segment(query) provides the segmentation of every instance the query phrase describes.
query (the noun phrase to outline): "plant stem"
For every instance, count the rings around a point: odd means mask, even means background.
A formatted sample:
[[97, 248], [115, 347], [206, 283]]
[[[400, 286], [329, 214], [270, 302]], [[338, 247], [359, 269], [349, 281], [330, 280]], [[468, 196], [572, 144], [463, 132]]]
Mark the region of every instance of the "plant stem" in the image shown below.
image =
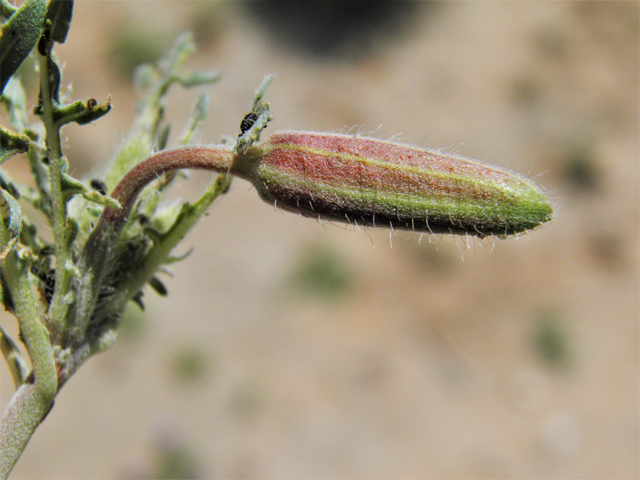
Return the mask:
[[51, 402], [44, 401], [37, 385], [25, 383], [15, 392], [0, 421], [0, 450], [3, 454], [0, 458], [0, 479], [6, 479], [12, 470], [21, 455], [34, 432], [51, 406]]
[[57, 391], [57, 377], [49, 335], [39, 318], [28, 277], [28, 268], [25, 261], [18, 258], [18, 254], [14, 251], [6, 260], [2, 266], [3, 275], [15, 307], [15, 312], [33, 368], [33, 377], [21, 385], [12, 398], [0, 421], [0, 479], [6, 478], [11, 471], [34, 432], [51, 406]]
[[68, 168], [66, 159], [62, 155], [60, 141], [59, 126], [55, 121], [55, 113], [57, 106], [53, 101], [53, 94], [58, 92], [51, 92], [52, 84], [50, 78], [53, 74], [49, 68], [49, 56], [38, 55], [39, 65], [42, 108], [42, 119], [46, 132], [46, 143], [50, 166], [49, 170], [52, 216], [51, 220], [55, 239], [56, 252], [55, 291], [50, 305], [48, 319], [54, 335], [64, 330], [64, 324], [69, 306], [67, 297], [72, 271], [69, 264], [71, 260], [68, 239], [66, 202], [62, 189], [62, 180]]
[[116, 235], [125, 224], [139, 194], [142, 189], [152, 181], [158, 178], [163, 174], [172, 171], [183, 169], [199, 169], [213, 171], [221, 173], [227, 173], [231, 170], [233, 156], [232, 151], [222, 146], [193, 146], [189, 147], [181, 147], [162, 151], [150, 157], [133, 168], [122, 178], [113, 191], [110, 196], [118, 201], [122, 207], [121, 209], [106, 207], [103, 212], [97, 225], [87, 243], [88, 246], [105, 232], [109, 226]]

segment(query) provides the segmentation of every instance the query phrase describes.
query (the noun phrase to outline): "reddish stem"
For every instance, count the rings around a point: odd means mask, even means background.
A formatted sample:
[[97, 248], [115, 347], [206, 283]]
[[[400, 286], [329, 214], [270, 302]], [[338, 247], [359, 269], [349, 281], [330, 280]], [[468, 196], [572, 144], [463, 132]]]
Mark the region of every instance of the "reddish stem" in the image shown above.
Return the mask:
[[106, 207], [103, 212], [96, 227], [87, 244], [91, 243], [100, 236], [107, 226], [111, 226], [111, 230], [116, 234], [124, 226], [141, 190], [151, 182], [167, 172], [183, 169], [195, 169], [208, 170], [223, 173], [228, 173], [232, 166], [233, 152], [221, 146], [189, 146], [161, 151], [145, 160], [131, 169], [120, 181], [111, 194], [121, 205], [121, 209]]

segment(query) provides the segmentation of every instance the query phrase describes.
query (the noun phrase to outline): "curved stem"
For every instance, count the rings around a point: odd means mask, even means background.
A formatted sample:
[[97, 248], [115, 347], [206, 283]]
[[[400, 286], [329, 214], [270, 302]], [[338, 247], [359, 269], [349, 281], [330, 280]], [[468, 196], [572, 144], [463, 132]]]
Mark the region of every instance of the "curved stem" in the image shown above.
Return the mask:
[[197, 169], [208, 170], [223, 173], [228, 173], [232, 167], [233, 152], [221, 146], [190, 146], [161, 151], [132, 168], [120, 181], [111, 194], [120, 204], [123, 208], [119, 209], [108, 207], [103, 211], [92, 237], [101, 234], [107, 226], [111, 226], [114, 231], [119, 231], [126, 222], [140, 191], [151, 182], [167, 172], [183, 169]]

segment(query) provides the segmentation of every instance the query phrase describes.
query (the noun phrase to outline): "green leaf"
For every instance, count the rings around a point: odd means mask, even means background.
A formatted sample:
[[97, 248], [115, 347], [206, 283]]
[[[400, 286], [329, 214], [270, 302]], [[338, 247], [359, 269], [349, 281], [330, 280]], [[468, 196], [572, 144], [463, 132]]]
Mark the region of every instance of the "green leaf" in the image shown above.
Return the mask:
[[149, 279], [148, 283], [156, 292], [157, 293], [161, 296], [167, 296], [168, 292], [165, 285], [155, 276], [153, 276]]
[[133, 80], [135, 89], [140, 92], [143, 92], [152, 87], [154, 83], [160, 79], [160, 73], [158, 69], [153, 65], [148, 63], [144, 63], [137, 66], [134, 71], [134, 76]]
[[266, 75], [262, 82], [256, 90], [254, 94], [254, 101], [252, 111], [256, 111], [264, 96], [267, 90], [274, 79], [275, 75], [271, 74]]
[[210, 98], [207, 92], [203, 91], [199, 96], [194, 105], [190, 119], [184, 131], [178, 140], [178, 145], [185, 145], [191, 142], [194, 135], [197, 134], [206, 118], [208, 111], [208, 107]]
[[9, 115], [9, 120], [13, 129], [19, 132], [24, 132], [28, 125], [27, 103], [26, 96], [26, 92], [19, 77], [15, 76], [8, 81], [5, 87], [4, 91], [0, 97], [0, 102], [4, 105], [6, 110]]
[[110, 97], [105, 103], [98, 104], [95, 99], [91, 98], [85, 101], [80, 100], [56, 109], [54, 116], [55, 121], [57, 125], [63, 125], [72, 122], [82, 125], [92, 122], [107, 114], [111, 109]]
[[85, 192], [89, 192], [89, 190], [83, 183], [68, 175], [64, 174], [62, 178], [62, 191], [65, 199], [71, 196], [79, 193], [84, 194]]
[[195, 250], [192, 246], [187, 252], [181, 255], [171, 255], [167, 256], [164, 262], [165, 265], [173, 263], [180, 262], [187, 258]]
[[7, 227], [8, 232], [11, 236], [8, 242], [2, 248], [0, 255], [0, 259], [4, 260], [15, 248], [19, 239], [22, 225], [22, 216], [20, 206], [14, 197], [4, 190], [0, 189], [0, 208], [4, 218], [5, 214], [8, 216], [9, 223]]
[[213, 83], [217, 81], [221, 78], [221, 74], [216, 71], [194, 71], [189, 75], [184, 77], [180, 77], [178, 81], [183, 87], [187, 88]]
[[156, 140], [156, 146], [157, 150], [162, 150], [166, 148], [168, 143], [169, 138], [171, 131], [171, 124], [167, 124], [162, 127], [157, 135]]
[[89, 190], [83, 183], [72, 177], [65, 174], [62, 178], [62, 189], [65, 199], [77, 194], [81, 194], [85, 199], [97, 204], [117, 209], [121, 208], [120, 202], [108, 196]]
[[36, 44], [42, 32], [46, 11], [46, 0], [28, 0], [3, 26], [0, 38], [0, 94], [4, 89], [5, 85], [27, 57]]
[[119, 202], [113, 198], [96, 192], [87, 191], [82, 194], [85, 199], [97, 204], [107, 207], [118, 209], [122, 208]]
[[[116, 154], [109, 171], [104, 179], [105, 184], [111, 189], [127, 171], [150, 155], [155, 145], [160, 124], [163, 118], [168, 90], [174, 83], [179, 83], [182, 77], [178, 71], [189, 55], [195, 52], [195, 45], [191, 34], [185, 33], [177, 37], [172, 48], [164, 57], [159, 60], [156, 68], [145, 66], [140, 69], [136, 78], [136, 87], [147, 90], [145, 96], [138, 104], [137, 109], [138, 113], [127, 139]], [[147, 194], [143, 193], [141, 199], [142, 201]]]
[[162, 73], [167, 76], [175, 73], [186, 60], [191, 55], [196, 52], [196, 46], [193, 39], [193, 34], [186, 32], [181, 34], [177, 37], [168, 53], [164, 57], [159, 60], [158, 65]]
[[8, 19], [18, 10], [18, 8], [10, 4], [9, 4], [7, 0], [0, 0], [0, 16], [2, 16]]
[[29, 370], [25, 361], [21, 354], [19, 349], [16, 344], [7, 334], [4, 329], [0, 325], [0, 349], [8, 365], [16, 388], [23, 384], [29, 373]]
[[29, 147], [29, 138], [25, 135], [15, 133], [5, 129], [0, 125], [0, 165], [3, 163], [15, 154], [27, 152]]
[[0, 188], [6, 191], [13, 196], [18, 200], [20, 199], [20, 192], [14, 181], [10, 179], [8, 175], [4, 170], [0, 169]]
[[180, 260], [174, 257], [166, 261], [172, 248], [177, 244], [196, 223], [215, 199], [228, 190], [231, 180], [231, 176], [223, 174], [219, 174], [210, 183], [199, 199], [192, 203], [187, 203], [180, 205], [180, 209], [171, 226], [161, 237], [152, 250], [157, 256], [157, 251], [165, 250], [165, 253], [161, 255], [162, 259], [160, 263], [169, 263]]
[[68, 245], [72, 244], [76, 238], [79, 231], [79, 225], [76, 219], [71, 217], [67, 217], [66, 222], [66, 226], [68, 233], [67, 239]]
[[51, 21], [52, 25], [50, 33], [50, 38], [54, 41], [60, 43], [64, 43], [69, 30], [72, 17], [74, 1], [72, 0], [51, 0], [46, 15], [46, 19]]

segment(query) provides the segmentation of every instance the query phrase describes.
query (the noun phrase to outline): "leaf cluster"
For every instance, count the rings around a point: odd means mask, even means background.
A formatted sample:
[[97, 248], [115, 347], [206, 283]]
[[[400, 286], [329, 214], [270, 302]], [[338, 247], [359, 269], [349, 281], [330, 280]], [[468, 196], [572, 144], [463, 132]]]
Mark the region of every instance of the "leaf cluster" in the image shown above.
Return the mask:
[[[142, 192], [128, 222], [122, 230], [101, 235], [97, 244], [87, 245], [104, 207], [119, 208], [119, 202], [107, 195], [126, 172], [156, 151], [168, 146], [172, 127], [164, 116], [169, 91], [173, 85], [189, 88], [209, 85], [219, 79], [219, 73], [210, 71], [181, 72], [184, 62], [196, 50], [191, 34], [179, 35], [170, 51], [154, 65], [142, 65], [136, 70], [135, 85], [142, 95], [134, 123], [103, 176], [84, 181], [71, 176], [61, 139], [61, 132], [68, 123], [83, 125], [97, 121], [111, 110], [110, 98], [102, 102], [89, 98], [68, 101], [71, 92], [62, 88], [62, 76], [54, 45], [66, 41], [73, 14], [74, 0], [28, 0], [18, 9], [0, 0], [0, 20], [5, 19], [0, 37], [0, 102], [10, 125], [0, 127], [0, 164], [14, 157], [29, 163], [34, 185], [24, 185], [15, 181], [0, 166], [0, 299], [7, 310], [15, 314], [22, 330], [25, 321], [32, 320], [46, 332], [56, 367], [59, 388], [89, 356], [110, 346], [115, 338], [124, 306], [132, 300], [142, 306], [142, 288], [146, 284], [163, 296], [168, 292], [156, 274], [165, 264], [179, 259], [169, 256], [172, 250], [216, 198], [227, 190], [231, 179], [226, 175], [216, 176], [199, 200], [192, 203], [178, 202], [166, 207], [160, 202], [176, 175], [165, 175]], [[204, 89], [197, 98], [190, 118], [177, 140], [177, 146], [191, 142], [207, 116], [209, 96]], [[14, 341], [0, 329], [0, 345], [18, 386], [25, 380], [25, 364]], [[16, 72], [24, 62], [33, 62], [40, 75], [40, 91], [34, 108], [29, 109], [26, 91]], [[47, 224], [39, 226], [22, 212], [25, 204], [42, 215]], [[257, 100], [261, 125], [270, 119], [267, 105]], [[16, 306], [32, 305], [32, 319], [20, 318]], [[45, 239], [38, 232], [43, 228], [53, 231], [54, 241]], [[28, 288], [17, 288], [13, 278], [26, 279]], [[258, 138], [257, 127], [249, 129], [248, 135]], [[243, 142], [253, 142], [243, 135]]]

